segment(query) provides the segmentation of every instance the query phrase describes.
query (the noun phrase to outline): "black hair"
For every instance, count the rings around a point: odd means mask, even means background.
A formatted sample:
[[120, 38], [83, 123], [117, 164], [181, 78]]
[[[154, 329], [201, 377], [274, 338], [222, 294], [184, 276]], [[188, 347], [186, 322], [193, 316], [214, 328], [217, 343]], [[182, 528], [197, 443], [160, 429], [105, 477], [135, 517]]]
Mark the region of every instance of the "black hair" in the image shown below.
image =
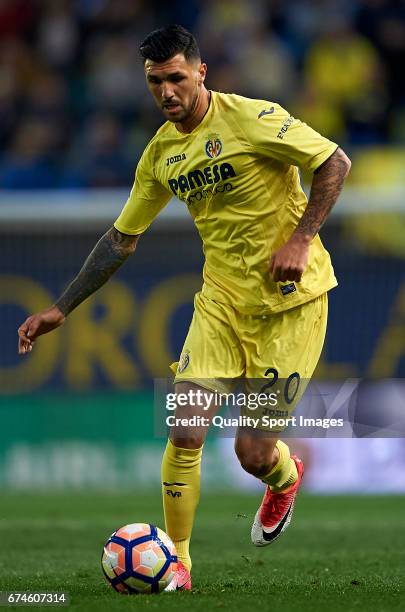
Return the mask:
[[140, 45], [139, 50], [144, 63], [148, 59], [158, 63], [166, 61], [178, 54], [182, 53], [187, 61], [200, 59], [200, 52], [195, 37], [181, 25], [169, 25], [169, 26], [152, 31], [144, 40]]

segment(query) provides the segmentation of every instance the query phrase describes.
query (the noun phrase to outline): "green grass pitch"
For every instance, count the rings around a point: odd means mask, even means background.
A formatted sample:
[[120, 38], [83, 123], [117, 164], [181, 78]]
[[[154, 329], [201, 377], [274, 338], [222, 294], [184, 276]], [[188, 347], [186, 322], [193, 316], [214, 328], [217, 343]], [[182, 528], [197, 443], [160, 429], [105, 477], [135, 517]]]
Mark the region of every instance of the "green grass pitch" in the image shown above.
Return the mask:
[[381, 496], [331, 497], [300, 495], [296, 510], [290, 529], [275, 543], [264, 549], [256, 549], [249, 542], [250, 525], [259, 500], [255, 497], [229, 494], [203, 495], [195, 527], [192, 549], [194, 592], [128, 597], [114, 592], [105, 582], [100, 569], [102, 544], [112, 531], [128, 522], [154, 522], [163, 527], [159, 496], [134, 491], [115, 493], [76, 493], [44, 494], [2, 493], [0, 500], [0, 590], [49, 591], [66, 590], [71, 598], [70, 609], [86, 612], [138, 610], [246, 610], [347, 612], [352, 610], [389, 611], [405, 609], [405, 497]]

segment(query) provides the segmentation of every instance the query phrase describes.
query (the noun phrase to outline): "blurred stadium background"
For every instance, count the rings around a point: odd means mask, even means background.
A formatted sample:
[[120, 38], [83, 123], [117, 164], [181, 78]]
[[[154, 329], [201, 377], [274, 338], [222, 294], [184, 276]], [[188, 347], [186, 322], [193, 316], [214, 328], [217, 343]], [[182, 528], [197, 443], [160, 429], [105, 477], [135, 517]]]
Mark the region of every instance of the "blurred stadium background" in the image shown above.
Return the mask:
[[[168, 364], [176, 359], [190, 320], [193, 294], [200, 288], [202, 257], [200, 240], [180, 204], [173, 201], [142, 239], [135, 257], [96, 295], [74, 312], [63, 328], [39, 341], [30, 357], [17, 358], [16, 329], [27, 315], [51, 304], [78, 269], [96, 240], [114, 221], [126, 199], [141, 151], [162, 120], [147, 92], [136, 48], [149, 30], [174, 21], [195, 32], [208, 68], [208, 87], [278, 101], [349, 152], [354, 164], [348, 184], [321, 237], [331, 252], [340, 286], [330, 294], [329, 334], [317, 376], [327, 379], [405, 377], [405, 78], [405, 1], [384, 0], [212, 0], [164, 1], [128, 0], [0, 0], [0, 310], [2, 335], [0, 363], [0, 487], [19, 490], [49, 488], [152, 487], [159, 483], [160, 454], [165, 440], [153, 436], [153, 378], [169, 376]], [[307, 488], [319, 491], [405, 491], [405, 442], [399, 439], [302, 440], [299, 444], [308, 464]], [[231, 441], [213, 439], [206, 446], [204, 481], [222, 488], [257, 486], [235, 465]]]

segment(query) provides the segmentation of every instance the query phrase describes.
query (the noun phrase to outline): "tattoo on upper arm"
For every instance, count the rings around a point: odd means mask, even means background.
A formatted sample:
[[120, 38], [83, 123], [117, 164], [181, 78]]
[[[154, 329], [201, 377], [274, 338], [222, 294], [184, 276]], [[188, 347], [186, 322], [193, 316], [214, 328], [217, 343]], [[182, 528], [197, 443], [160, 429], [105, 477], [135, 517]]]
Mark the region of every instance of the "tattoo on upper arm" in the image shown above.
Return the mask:
[[131, 236], [123, 234], [114, 227], [112, 227], [103, 235], [89, 255], [77, 276], [70, 284], [56, 303], [57, 306], [65, 316], [88, 297], [103, 285], [124, 262], [135, 249], [138, 238], [138, 236]]
[[319, 230], [337, 200], [342, 188], [350, 167], [348, 159], [342, 150], [339, 147], [326, 162], [314, 173], [308, 205], [296, 228], [296, 232], [314, 236]]

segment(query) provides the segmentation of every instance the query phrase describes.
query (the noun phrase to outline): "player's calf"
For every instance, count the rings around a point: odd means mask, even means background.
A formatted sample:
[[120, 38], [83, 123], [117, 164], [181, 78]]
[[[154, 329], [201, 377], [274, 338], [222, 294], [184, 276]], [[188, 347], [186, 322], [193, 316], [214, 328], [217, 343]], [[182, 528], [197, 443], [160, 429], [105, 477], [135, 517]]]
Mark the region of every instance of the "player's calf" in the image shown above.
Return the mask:
[[277, 464], [279, 457], [279, 453], [277, 449], [277, 438], [272, 438], [267, 435], [260, 436], [260, 432], [252, 432], [249, 428], [245, 428], [239, 431], [238, 436], [235, 441], [235, 451], [242, 468], [248, 473], [258, 478], [262, 479], [272, 471], [273, 467]]

